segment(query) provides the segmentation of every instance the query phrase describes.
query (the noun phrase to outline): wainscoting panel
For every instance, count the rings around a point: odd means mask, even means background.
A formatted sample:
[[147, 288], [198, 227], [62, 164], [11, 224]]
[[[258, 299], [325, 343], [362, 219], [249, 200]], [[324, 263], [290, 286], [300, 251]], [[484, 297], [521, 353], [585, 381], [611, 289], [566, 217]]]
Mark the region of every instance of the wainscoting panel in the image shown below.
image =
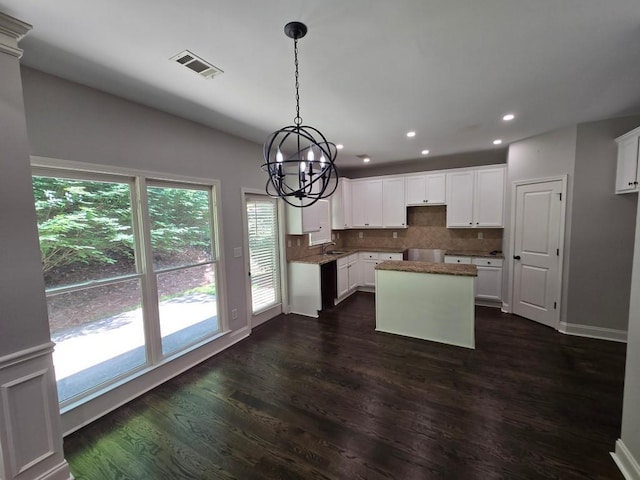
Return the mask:
[[65, 480], [72, 478], [62, 452], [62, 436], [52, 358], [53, 344], [49, 343], [10, 354], [0, 358], [0, 423], [3, 427], [0, 431], [0, 446], [2, 457], [0, 478], [8, 480], [28, 479]]

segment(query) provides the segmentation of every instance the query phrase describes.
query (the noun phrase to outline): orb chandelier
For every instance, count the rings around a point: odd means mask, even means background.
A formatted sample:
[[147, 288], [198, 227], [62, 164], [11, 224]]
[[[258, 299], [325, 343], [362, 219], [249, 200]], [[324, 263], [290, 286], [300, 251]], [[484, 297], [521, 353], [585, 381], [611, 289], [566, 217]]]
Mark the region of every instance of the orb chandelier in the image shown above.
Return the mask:
[[327, 141], [324, 135], [316, 128], [302, 124], [300, 112], [298, 57], [298, 40], [307, 34], [307, 26], [300, 22], [291, 22], [284, 26], [284, 33], [294, 41], [295, 86], [296, 96], [296, 114], [293, 125], [286, 126], [269, 135], [264, 144], [264, 163], [261, 168], [269, 175], [265, 188], [268, 195], [281, 198], [290, 205], [297, 207], [306, 207], [314, 204], [320, 199], [329, 197], [337, 188], [338, 174], [335, 164], [337, 153], [336, 144]]

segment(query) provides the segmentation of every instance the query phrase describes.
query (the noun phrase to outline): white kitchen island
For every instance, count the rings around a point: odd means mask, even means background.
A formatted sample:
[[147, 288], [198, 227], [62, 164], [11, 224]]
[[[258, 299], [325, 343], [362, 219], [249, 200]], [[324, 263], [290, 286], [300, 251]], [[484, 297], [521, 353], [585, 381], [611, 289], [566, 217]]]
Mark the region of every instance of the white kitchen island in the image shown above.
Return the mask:
[[475, 265], [466, 265], [403, 261], [386, 261], [376, 266], [376, 331], [395, 334], [475, 349], [474, 277], [478, 274]]

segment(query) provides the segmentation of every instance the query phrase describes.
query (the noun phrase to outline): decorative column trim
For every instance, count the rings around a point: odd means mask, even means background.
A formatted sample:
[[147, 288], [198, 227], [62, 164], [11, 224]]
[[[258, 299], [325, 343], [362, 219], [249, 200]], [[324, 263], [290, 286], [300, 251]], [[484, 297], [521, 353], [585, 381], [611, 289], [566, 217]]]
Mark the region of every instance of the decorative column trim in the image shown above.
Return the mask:
[[2, 457], [0, 464], [0, 478], [4, 480], [16, 480], [30, 478], [41, 480], [67, 480], [72, 478], [63, 455], [61, 424], [52, 356], [54, 343], [49, 341], [40, 345], [33, 346], [0, 357], [0, 453]]
[[0, 13], [0, 52], [21, 58], [24, 51], [18, 47], [18, 43], [32, 28], [32, 26], [15, 18], [1, 12]]

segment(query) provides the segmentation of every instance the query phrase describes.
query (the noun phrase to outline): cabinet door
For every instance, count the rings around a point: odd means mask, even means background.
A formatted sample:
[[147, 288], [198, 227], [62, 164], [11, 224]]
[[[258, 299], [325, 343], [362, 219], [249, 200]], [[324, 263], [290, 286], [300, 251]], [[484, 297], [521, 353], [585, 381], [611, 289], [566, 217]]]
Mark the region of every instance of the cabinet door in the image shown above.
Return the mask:
[[378, 263], [378, 260], [366, 260], [362, 262], [363, 276], [363, 285], [369, 287], [375, 287], [375, 267]]
[[481, 170], [476, 171], [475, 183], [474, 222], [474, 227], [504, 227], [504, 222], [503, 218], [504, 208], [505, 168]]
[[447, 228], [464, 227], [468, 228], [473, 227], [473, 205], [474, 171], [447, 173], [447, 213]]
[[301, 208], [291, 207], [298, 211], [301, 216], [302, 233], [315, 232], [320, 230], [322, 211], [323, 213], [323, 207], [320, 203], [320, 200], [314, 204], [308, 207]]
[[349, 267], [348, 263], [338, 267], [337, 270], [337, 297], [341, 298], [346, 295], [349, 291]]
[[331, 232], [330, 213], [329, 200], [318, 200], [315, 204], [309, 207], [306, 207], [302, 210], [313, 209], [317, 218], [319, 227], [317, 231], [310, 233], [310, 245], [319, 245], [331, 241]]
[[367, 204], [368, 186], [366, 182], [360, 181], [355, 181], [351, 183], [352, 189], [352, 227], [364, 227], [367, 223], [367, 212], [368, 208]]
[[430, 205], [442, 204], [446, 203], [446, 174], [433, 174], [425, 176], [426, 192], [426, 203]]
[[427, 177], [423, 175], [418, 176], [412, 176], [406, 177], [405, 185], [406, 187], [406, 205], [423, 205], [427, 199], [426, 193], [427, 191]]
[[331, 215], [332, 229], [337, 230], [350, 228], [352, 223], [351, 198], [351, 184], [349, 179], [344, 178], [340, 178], [338, 187], [331, 197]]
[[638, 172], [639, 146], [639, 136], [633, 136], [620, 141], [618, 145], [617, 170], [616, 177], [616, 193], [623, 193], [636, 191], [638, 188], [638, 181], [637, 176]]
[[354, 291], [362, 284], [360, 263], [357, 254], [352, 256], [349, 265], [349, 291]]
[[502, 299], [502, 268], [496, 267], [491, 267], [477, 266], [476, 289], [475, 298], [481, 299], [501, 301]]
[[[371, 227], [383, 227], [383, 184], [382, 180], [373, 180], [366, 183], [368, 184], [367, 193], [366, 197], [367, 205], [367, 219], [366, 226]], [[404, 199], [404, 193], [402, 198]]]
[[391, 227], [406, 228], [405, 182], [404, 177], [384, 179], [382, 186], [382, 205], [383, 203], [382, 218], [384, 227]]
[[352, 190], [352, 227], [382, 227], [382, 209], [383, 205], [382, 192], [382, 180], [364, 180], [362, 181], [355, 181], [351, 182]]

